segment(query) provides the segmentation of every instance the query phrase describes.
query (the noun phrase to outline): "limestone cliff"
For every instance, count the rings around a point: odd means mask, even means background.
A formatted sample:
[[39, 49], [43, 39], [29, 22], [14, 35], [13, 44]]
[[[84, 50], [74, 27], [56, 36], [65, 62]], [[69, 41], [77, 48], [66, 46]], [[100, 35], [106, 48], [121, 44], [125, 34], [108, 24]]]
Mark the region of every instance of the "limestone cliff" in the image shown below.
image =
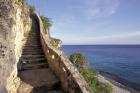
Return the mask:
[[22, 51], [21, 50], [27, 35], [30, 30], [31, 26], [31, 23], [29, 9], [28, 7], [23, 0], [0, 0], [0, 93], [16, 93], [16, 88], [17, 88], [19, 83], [19, 79], [17, 77], [17, 63], [21, 54]]

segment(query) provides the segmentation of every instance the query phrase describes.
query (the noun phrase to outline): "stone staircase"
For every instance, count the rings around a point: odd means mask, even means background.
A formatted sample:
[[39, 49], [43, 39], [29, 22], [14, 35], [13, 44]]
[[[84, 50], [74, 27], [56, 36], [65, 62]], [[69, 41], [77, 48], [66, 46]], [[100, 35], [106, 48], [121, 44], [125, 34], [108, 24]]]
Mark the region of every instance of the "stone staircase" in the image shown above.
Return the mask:
[[18, 89], [18, 93], [63, 93], [63, 91], [61, 87], [60, 82], [53, 73], [50, 69], [48, 65], [47, 61], [44, 55], [40, 41], [40, 36], [39, 29], [38, 29], [36, 21], [33, 18], [32, 31], [30, 31], [28, 38], [23, 50], [21, 59], [20, 59], [18, 67], [18, 76], [20, 77], [21, 81], [20, 87]]

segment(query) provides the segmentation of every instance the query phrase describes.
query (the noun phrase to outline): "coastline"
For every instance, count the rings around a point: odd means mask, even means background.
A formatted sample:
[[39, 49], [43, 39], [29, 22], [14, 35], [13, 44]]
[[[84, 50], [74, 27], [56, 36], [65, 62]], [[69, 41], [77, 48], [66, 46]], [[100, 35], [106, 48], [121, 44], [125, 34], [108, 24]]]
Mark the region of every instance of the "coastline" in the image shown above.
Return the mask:
[[120, 82], [116, 81], [113, 77], [115, 76], [112, 77], [110, 74], [110, 76], [105, 74], [108, 74], [105, 72], [99, 72], [98, 77], [98, 78], [100, 82], [105, 83], [105, 82], [110, 84], [112, 86], [113, 92], [114, 93], [140, 93], [140, 91], [138, 91], [130, 87], [126, 86]]

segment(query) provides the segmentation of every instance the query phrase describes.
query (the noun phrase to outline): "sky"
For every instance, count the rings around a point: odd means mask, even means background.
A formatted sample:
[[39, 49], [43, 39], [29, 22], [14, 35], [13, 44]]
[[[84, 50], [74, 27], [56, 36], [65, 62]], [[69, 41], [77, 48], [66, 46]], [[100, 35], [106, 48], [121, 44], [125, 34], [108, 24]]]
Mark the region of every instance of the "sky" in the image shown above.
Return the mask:
[[78, 44], [140, 44], [140, 0], [27, 0], [28, 3], [35, 6], [37, 12], [42, 15], [49, 17], [51, 20], [53, 25], [50, 30], [51, 36], [62, 40], [63, 44], [71, 44], [69, 45]]

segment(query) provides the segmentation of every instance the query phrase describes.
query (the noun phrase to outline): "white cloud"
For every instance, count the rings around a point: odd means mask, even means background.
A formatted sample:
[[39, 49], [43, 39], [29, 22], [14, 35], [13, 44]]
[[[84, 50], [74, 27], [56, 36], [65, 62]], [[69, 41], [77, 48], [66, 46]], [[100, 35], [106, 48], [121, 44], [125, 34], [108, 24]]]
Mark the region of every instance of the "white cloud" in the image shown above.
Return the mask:
[[131, 32], [119, 34], [104, 36], [89, 37], [83, 38], [84, 37], [80, 38], [81, 37], [77, 38], [73, 38], [73, 41], [72, 39], [68, 40], [68, 39], [63, 41], [66, 41], [63, 43], [76, 44], [86, 44], [84, 43], [89, 44], [123, 44], [127, 43], [132, 44], [136, 44], [134, 43], [140, 44], [140, 31], [135, 31], [137, 32]]
[[119, 0], [84, 0], [85, 6], [86, 7], [84, 12], [90, 17], [99, 17], [110, 16], [115, 13], [116, 13], [117, 9], [119, 5]]
[[96, 41], [108, 40], [111, 39], [109, 40], [114, 39], [119, 39], [126, 38], [130, 37], [128, 38], [136, 36], [140, 36], [140, 32], [127, 32], [129, 33], [124, 33], [116, 35], [115, 33], [115, 35], [103, 36], [95, 37], [87, 38], [87, 40]]
[[72, 9], [72, 11], [75, 11], [81, 14], [82, 15], [83, 15], [88, 18], [99, 17], [105, 17], [113, 15], [115, 13], [116, 13], [117, 10], [119, 6], [120, 1], [118, 0], [80, 0], [74, 1], [76, 0], [68, 0], [70, 4], [69, 6], [68, 4], [67, 8]]

